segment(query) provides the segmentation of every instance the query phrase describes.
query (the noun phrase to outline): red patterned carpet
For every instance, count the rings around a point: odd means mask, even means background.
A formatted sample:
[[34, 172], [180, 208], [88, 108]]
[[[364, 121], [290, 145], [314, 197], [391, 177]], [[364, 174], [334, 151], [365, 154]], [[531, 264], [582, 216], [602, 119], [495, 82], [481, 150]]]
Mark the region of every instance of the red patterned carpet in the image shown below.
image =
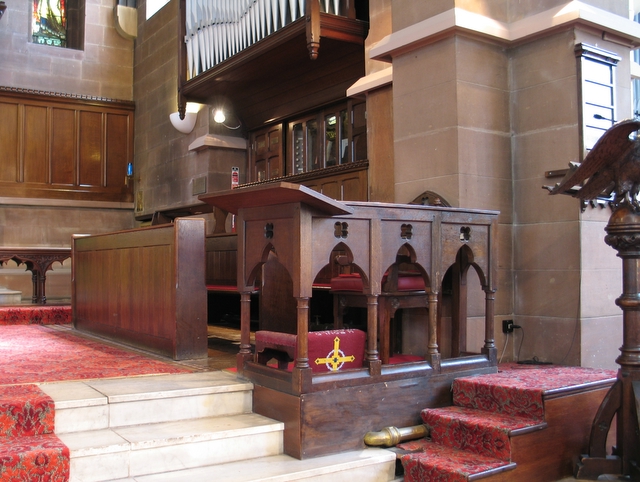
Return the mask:
[[67, 305], [61, 306], [50, 306], [28, 305], [26, 306], [0, 307], [0, 325], [35, 324], [43, 325], [56, 324], [66, 324], [71, 323], [72, 314], [71, 307]]
[[54, 401], [35, 385], [10, 385], [0, 387], [0, 480], [10, 482], [65, 482], [69, 479], [70, 467], [69, 450], [54, 433]]
[[82, 337], [69, 328], [34, 325], [0, 326], [0, 385], [121, 377], [155, 374], [176, 373], [187, 373], [191, 371], [181, 366], [149, 357], [135, 352], [104, 344]]
[[552, 366], [539, 366], [508, 364], [499, 366], [499, 373], [460, 378], [453, 381], [453, 406], [438, 408], [425, 408], [421, 414], [423, 422], [429, 430], [429, 437], [401, 444], [397, 447], [406, 452], [401, 458], [406, 482], [462, 482], [481, 475], [516, 469], [516, 465], [511, 460], [511, 435], [516, 431], [545, 426], [544, 396], [576, 387], [594, 386], [611, 383], [616, 376], [616, 371], [574, 367]]
[[557, 390], [565, 389], [573, 386], [597, 383], [609, 379], [616, 378], [616, 371], [589, 368], [547, 365], [534, 365], [502, 364], [497, 374], [460, 378], [456, 379], [453, 386], [453, 394], [456, 405], [464, 407], [497, 412], [509, 415], [518, 416], [540, 420], [544, 419], [543, 396]]

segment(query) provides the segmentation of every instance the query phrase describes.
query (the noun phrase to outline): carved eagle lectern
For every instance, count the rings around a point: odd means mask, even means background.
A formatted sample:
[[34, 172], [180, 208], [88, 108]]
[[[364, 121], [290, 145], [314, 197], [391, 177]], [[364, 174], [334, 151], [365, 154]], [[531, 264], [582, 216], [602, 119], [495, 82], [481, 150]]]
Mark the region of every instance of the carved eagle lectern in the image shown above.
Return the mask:
[[[625, 201], [631, 205], [636, 211], [640, 211], [638, 196], [640, 189], [640, 139], [630, 138], [632, 133], [640, 130], [640, 121], [632, 120], [625, 120], [616, 124], [605, 132], [580, 164], [571, 164], [569, 171], [562, 180], [554, 187], [549, 189], [552, 194], [570, 194], [584, 201], [588, 201], [600, 197], [609, 197], [613, 196], [612, 203], [616, 206]], [[586, 180], [584, 186], [574, 189]]]
[[[626, 120], [614, 125], [606, 131], [579, 165], [572, 166], [561, 182], [549, 190], [553, 194], [570, 194], [584, 201], [607, 197], [614, 209], [606, 228], [605, 242], [618, 251], [618, 255], [622, 260], [623, 293], [615, 302], [623, 311], [623, 343], [620, 356], [615, 360], [620, 366], [617, 380], [603, 400], [592, 424], [588, 453], [581, 456], [574, 473], [576, 477], [596, 480], [601, 474], [622, 474], [632, 480], [640, 480], [640, 286], [637, 281], [640, 277], [640, 204], [638, 197], [640, 190], [640, 139], [631, 135], [640, 129], [640, 121]], [[616, 417], [616, 445], [611, 455], [607, 455], [607, 436], [615, 413]]]

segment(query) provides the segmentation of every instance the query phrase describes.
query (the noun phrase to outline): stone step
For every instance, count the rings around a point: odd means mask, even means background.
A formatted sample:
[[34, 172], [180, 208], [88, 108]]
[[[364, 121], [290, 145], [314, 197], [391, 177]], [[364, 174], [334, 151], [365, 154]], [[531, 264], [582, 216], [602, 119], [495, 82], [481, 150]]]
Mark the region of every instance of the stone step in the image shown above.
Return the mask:
[[135, 481], [232, 481], [236, 482], [266, 480], [272, 481], [325, 480], [351, 482], [355, 480], [388, 482], [395, 479], [395, 453], [375, 448], [300, 461], [283, 454], [283, 423], [252, 413], [252, 384], [228, 372], [215, 371], [173, 375], [159, 375], [116, 379], [94, 380], [41, 384], [40, 388], [54, 400], [56, 434], [69, 449], [71, 456], [70, 482]]
[[395, 454], [385, 449], [369, 448], [364, 450], [349, 452], [303, 460], [299, 460], [285, 455], [277, 455], [249, 460], [150, 475], [132, 477], [112, 482], [176, 482], [180, 481], [199, 482], [254, 482], [263, 481], [276, 482], [311, 481], [352, 482], [356, 481], [369, 482], [385, 482], [403, 480], [395, 477]]
[[118, 428], [59, 434], [60, 439], [70, 448], [70, 482], [94, 482], [168, 472], [185, 469], [281, 454], [283, 449], [283, 423], [252, 413], [195, 419], [151, 424], [122, 426]]
[[181, 374], [145, 376], [119, 379], [90, 380], [79, 382], [44, 383], [39, 387], [55, 401], [55, 433], [59, 434], [163, 422], [248, 413], [252, 412], [252, 383], [238, 380], [235, 374], [221, 371]]

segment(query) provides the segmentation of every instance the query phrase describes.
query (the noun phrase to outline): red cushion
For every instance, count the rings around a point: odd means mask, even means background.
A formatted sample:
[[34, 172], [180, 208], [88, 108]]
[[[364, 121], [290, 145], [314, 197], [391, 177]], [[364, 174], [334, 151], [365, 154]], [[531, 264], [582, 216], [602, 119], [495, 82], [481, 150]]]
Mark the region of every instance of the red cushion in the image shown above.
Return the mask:
[[209, 284], [207, 285], [206, 286], [208, 291], [218, 291], [233, 292], [237, 292], [238, 290], [236, 285], [213, 285]]
[[[366, 338], [366, 333], [356, 329], [339, 329], [308, 333], [308, 353], [309, 363], [314, 373], [332, 372], [350, 368], [360, 368], [363, 364]], [[287, 353], [291, 359], [296, 359], [296, 343], [297, 335], [262, 330], [255, 332], [255, 344], [257, 354], [267, 349], [281, 351]]]
[[363, 289], [363, 285], [361, 277], [359, 274], [342, 274], [337, 277], [331, 278], [331, 290], [338, 291], [354, 291], [361, 292]]
[[[361, 277], [358, 273], [353, 274], [342, 274], [331, 279], [331, 289], [334, 291], [350, 291], [361, 292], [363, 289], [363, 285]], [[425, 291], [425, 284], [421, 274], [412, 272], [410, 273], [401, 273], [398, 277], [398, 291]], [[386, 274], [383, 280], [383, 286], [386, 280]]]
[[398, 291], [425, 291], [425, 284], [421, 274], [419, 273], [403, 273], [398, 276]]

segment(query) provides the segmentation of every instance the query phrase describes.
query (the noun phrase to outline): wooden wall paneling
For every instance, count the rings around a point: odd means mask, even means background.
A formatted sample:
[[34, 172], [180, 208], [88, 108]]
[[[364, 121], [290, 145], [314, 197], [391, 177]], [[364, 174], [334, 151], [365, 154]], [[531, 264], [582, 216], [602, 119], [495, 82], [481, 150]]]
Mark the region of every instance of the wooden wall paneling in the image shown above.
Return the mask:
[[206, 255], [206, 284], [217, 285], [237, 286], [237, 234], [233, 234], [227, 234], [208, 236], [206, 239], [206, 245], [205, 249]]
[[367, 201], [368, 186], [367, 169], [330, 175], [328, 175], [322, 178], [300, 182], [304, 185], [333, 199], [344, 201]]
[[0, 87], [0, 114], [3, 120], [0, 137], [3, 148], [0, 154], [0, 186], [4, 196], [123, 202], [132, 202], [132, 188], [125, 185], [126, 165], [133, 160], [133, 120], [134, 104], [130, 102], [57, 95], [48, 93], [37, 93]]
[[0, 146], [3, 146], [0, 150], [0, 182], [16, 182], [18, 179], [18, 160], [19, 156], [18, 145], [19, 147], [18, 136], [19, 114], [17, 105], [3, 102], [0, 102], [0, 117], [2, 120], [2, 126], [0, 129]]
[[50, 164], [49, 168], [50, 172], [50, 183], [65, 186], [74, 186], [76, 178], [76, 162], [77, 158], [76, 143], [76, 114], [74, 110], [55, 107], [51, 109], [51, 137]]
[[344, 176], [342, 183], [342, 198], [346, 201], [367, 201], [367, 171], [359, 171], [348, 175]]
[[120, 114], [106, 113], [106, 186], [115, 190], [125, 191], [125, 180], [127, 164], [131, 156], [130, 151], [132, 147], [133, 133], [130, 128], [130, 120], [128, 116]]
[[48, 140], [47, 109], [46, 107], [31, 105], [26, 105], [24, 108], [25, 117], [24, 126], [24, 139], [23, 149], [24, 155], [22, 161], [22, 175], [19, 175], [19, 181], [27, 183], [45, 184], [48, 180], [49, 150]]
[[103, 114], [94, 112], [80, 112], [79, 133], [79, 186], [104, 186], [104, 168], [103, 135]]
[[329, 181], [320, 183], [320, 192], [325, 195], [333, 199], [342, 200], [341, 181], [340, 183], [336, 180], [331, 180]]

